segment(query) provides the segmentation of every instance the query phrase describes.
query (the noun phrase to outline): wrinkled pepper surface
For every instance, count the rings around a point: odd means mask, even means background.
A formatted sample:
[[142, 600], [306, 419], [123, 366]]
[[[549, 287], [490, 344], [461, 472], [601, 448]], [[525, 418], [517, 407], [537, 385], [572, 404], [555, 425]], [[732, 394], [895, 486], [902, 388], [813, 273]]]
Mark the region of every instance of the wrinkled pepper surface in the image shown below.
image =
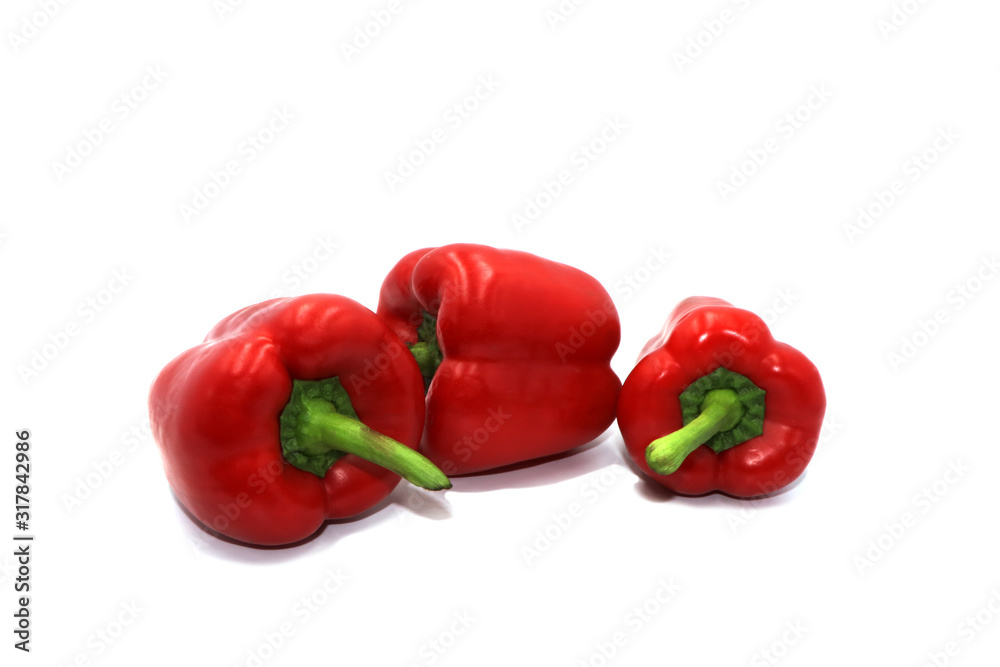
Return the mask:
[[202, 524], [235, 540], [258, 545], [288, 544], [310, 537], [326, 520], [353, 517], [385, 499], [403, 476], [414, 483], [433, 490], [451, 486], [446, 477], [416, 450], [424, 425], [424, 394], [420, 368], [390, 328], [371, 311], [352, 300], [334, 295], [310, 295], [270, 300], [238, 311], [214, 326], [203, 343], [183, 353], [166, 365], [154, 382], [149, 397], [150, 420], [171, 488], [182, 505]]
[[802, 353], [786, 344], [775, 341], [761, 317], [716, 298], [693, 297], [682, 301], [671, 313], [661, 333], [646, 343], [619, 396], [618, 421], [629, 455], [646, 474], [669, 489], [682, 494], [698, 495], [718, 490], [740, 498], [769, 494], [790, 484], [801, 475], [814, 454], [826, 406], [825, 393], [818, 370]]
[[620, 382], [609, 363], [620, 342], [619, 316], [606, 290], [591, 276], [575, 268], [527, 253], [471, 244], [457, 244], [411, 252], [396, 264], [382, 285], [377, 311], [409, 347], [421, 366], [427, 388], [426, 424], [421, 450], [447, 474], [473, 473], [561, 453], [593, 440], [613, 422]]

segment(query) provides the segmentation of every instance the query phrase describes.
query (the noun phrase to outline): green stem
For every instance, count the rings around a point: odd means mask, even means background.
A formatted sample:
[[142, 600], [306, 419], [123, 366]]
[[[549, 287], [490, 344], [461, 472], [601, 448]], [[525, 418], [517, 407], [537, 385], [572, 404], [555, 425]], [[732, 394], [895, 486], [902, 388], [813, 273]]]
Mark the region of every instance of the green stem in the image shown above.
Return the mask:
[[321, 456], [332, 451], [354, 454], [398, 474], [417, 486], [431, 490], [448, 489], [452, 486], [448, 478], [428, 459], [413, 449], [368, 427], [360, 421], [338, 413], [329, 400], [315, 397], [303, 397], [295, 428], [295, 449], [297, 453], [310, 457]]
[[731, 429], [739, 423], [743, 416], [744, 408], [736, 392], [730, 389], [718, 389], [707, 392], [701, 407], [701, 412], [696, 418], [680, 429], [653, 441], [646, 449], [646, 460], [652, 470], [659, 474], [671, 474], [677, 470], [688, 455], [718, 432]]
[[425, 391], [427, 391], [438, 367], [442, 363], [443, 358], [437, 338], [436, 318], [427, 312], [422, 311], [422, 324], [416, 330], [418, 341], [409, 345], [410, 351], [413, 355], [424, 379]]
[[440, 352], [436, 347], [427, 342], [419, 342], [410, 346], [409, 350], [416, 360], [421, 372], [424, 377], [432, 377], [440, 361]]

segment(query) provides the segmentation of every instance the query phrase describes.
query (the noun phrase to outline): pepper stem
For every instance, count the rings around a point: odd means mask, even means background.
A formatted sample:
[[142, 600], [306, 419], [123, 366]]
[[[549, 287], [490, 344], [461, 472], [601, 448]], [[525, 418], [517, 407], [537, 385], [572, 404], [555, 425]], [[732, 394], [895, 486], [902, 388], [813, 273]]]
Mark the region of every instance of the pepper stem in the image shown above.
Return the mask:
[[718, 432], [729, 430], [736, 426], [743, 417], [744, 407], [736, 392], [730, 389], [717, 389], [708, 392], [701, 406], [701, 412], [696, 418], [680, 429], [653, 441], [646, 449], [646, 460], [651, 469], [658, 474], [671, 474], [679, 468], [688, 455]]
[[280, 417], [280, 436], [282, 452], [286, 460], [295, 467], [322, 477], [337, 460], [349, 452], [395, 473], [416, 485], [430, 490], [451, 489], [451, 482], [433, 463], [413, 449], [368, 427], [359, 420], [347, 394], [338, 379], [334, 378], [316, 381], [293, 380], [292, 394]]
[[416, 361], [423, 377], [432, 377], [436, 369], [440, 362], [440, 352], [428, 342], [419, 342], [410, 346], [409, 349]]
[[359, 421], [337, 413], [328, 401], [320, 398], [303, 398], [297, 437], [298, 451], [309, 454], [320, 454], [333, 450], [354, 454], [396, 473], [416, 485], [429, 490], [451, 489], [451, 483], [441, 470], [421, 454], [397, 441], [371, 429]]
[[429, 388], [430, 383], [437, 369], [443, 361], [443, 356], [437, 339], [436, 328], [436, 318], [423, 310], [422, 315], [422, 322], [417, 330], [418, 341], [408, 346], [416, 361], [424, 379], [425, 391]]

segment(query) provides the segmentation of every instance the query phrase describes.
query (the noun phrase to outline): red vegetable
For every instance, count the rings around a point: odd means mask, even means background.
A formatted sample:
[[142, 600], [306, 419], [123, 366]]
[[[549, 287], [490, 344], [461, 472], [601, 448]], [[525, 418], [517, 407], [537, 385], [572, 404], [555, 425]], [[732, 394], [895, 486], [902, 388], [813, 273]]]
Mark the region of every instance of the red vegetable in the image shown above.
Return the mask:
[[418, 366], [389, 328], [372, 312], [350, 299], [332, 295], [314, 295], [272, 300], [240, 310], [214, 326], [203, 343], [182, 353], [165, 367], [154, 382], [149, 398], [150, 420], [171, 488], [182, 505], [203, 524], [236, 540], [265, 546], [292, 543], [312, 535], [326, 519], [353, 517], [383, 500], [399, 482], [398, 473], [426, 488], [449, 488], [448, 479], [415, 450], [424, 422], [422, 381]]
[[774, 340], [766, 324], [759, 317], [717, 298], [693, 297], [682, 301], [673, 311], [661, 333], [646, 344], [634, 369], [625, 381], [618, 403], [618, 422], [629, 454], [645, 473], [668, 488], [683, 494], [702, 494], [717, 490], [739, 497], [751, 497], [774, 492], [798, 478], [814, 454], [826, 404], [824, 389], [817, 368], [798, 350]]
[[448, 474], [472, 473], [563, 452], [593, 440], [614, 421], [616, 398], [621, 386], [609, 363], [620, 341], [619, 316], [606, 290], [595, 279], [580, 270], [526, 253], [468, 244], [456, 244], [409, 253], [392, 269], [382, 285], [378, 311], [417, 357], [427, 384], [427, 418], [421, 450]]

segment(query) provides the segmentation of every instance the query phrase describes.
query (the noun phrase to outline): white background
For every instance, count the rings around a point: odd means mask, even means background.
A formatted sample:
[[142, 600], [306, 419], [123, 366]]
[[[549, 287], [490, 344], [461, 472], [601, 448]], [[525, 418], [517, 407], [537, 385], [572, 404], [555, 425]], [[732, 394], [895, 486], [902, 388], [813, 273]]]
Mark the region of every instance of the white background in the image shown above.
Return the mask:
[[[32, 429], [32, 653], [13, 650], [13, 542], [0, 550], [4, 663], [132, 665], [153, 660], [213, 665], [374, 664], [385, 665], [626, 664], [741, 665], [943, 664], [980, 665], [1000, 652], [1000, 546], [996, 526], [997, 281], [998, 19], [996, 2], [839, 1], [589, 2], [555, 22], [552, 2], [403, 2], [384, 28], [369, 23], [388, 3], [250, 2], [220, 12], [221, 3], [41, 2], [10, 0], [0, 16], [0, 277], [3, 319], [2, 540], [13, 536], [14, 431]], [[693, 294], [716, 295], [766, 316], [776, 336], [806, 352], [825, 377], [828, 409], [819, 449], [805, 475], [787, 492], [763, 501], [672, 497], [628, 468], [617, 428], [568, 457], [501, 474], [455, 480], [454, 490], [436, 496], [401, 485], [380, 512], [326, 529], [306, 545], [271, 552], [220, 542], [193, 525], [171, 497], [147, 423], [147, 389], [160, 368], [227, 313], [275, 293], [338, 292], [374, 308], [382, 276], [406, 251], [460, 240], [521, 249], [580, 267], [605, 283], [620, 309], [624, 336], [613, 366], [623, 378], [676, 301]], [[432, 135], [445, 140], [393, 189], [385, 177]], [[276, 110], [295, 116], [258, 151], [244, 143], [267, 127]], [[565, 169], [572, 180], [554, 200], [538, 195]], [[240, 170], [223, 189], [209, 185], [231, 159]], [[377, 35], [353, 55], [344, 51], [366, 27]], [[557, 525], [573, 502], [584, 508], [567, 528]], [[541, 205], [527, 225], [514, 224], [531, 201]], [[195, 216], [182, 213], [207, 191], [212, 197]], [[462, 119], [453, 106], [476, 107]]]

